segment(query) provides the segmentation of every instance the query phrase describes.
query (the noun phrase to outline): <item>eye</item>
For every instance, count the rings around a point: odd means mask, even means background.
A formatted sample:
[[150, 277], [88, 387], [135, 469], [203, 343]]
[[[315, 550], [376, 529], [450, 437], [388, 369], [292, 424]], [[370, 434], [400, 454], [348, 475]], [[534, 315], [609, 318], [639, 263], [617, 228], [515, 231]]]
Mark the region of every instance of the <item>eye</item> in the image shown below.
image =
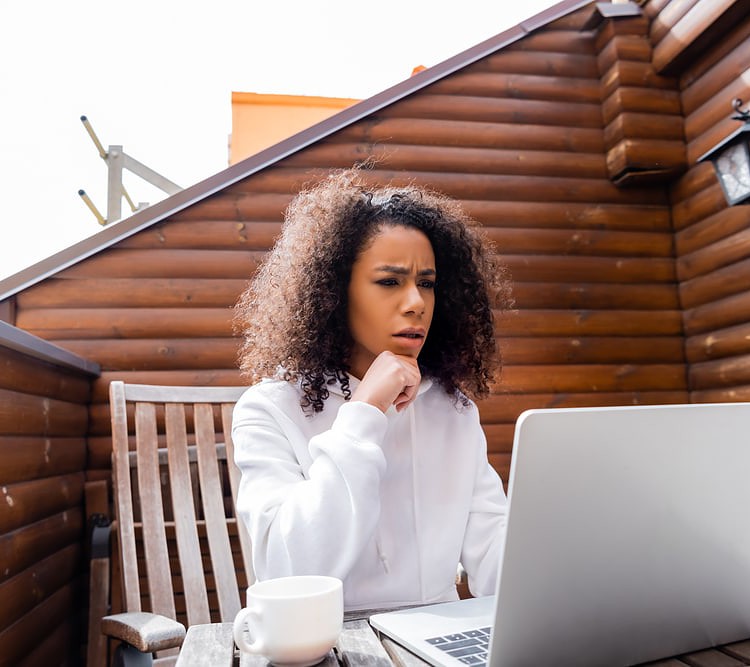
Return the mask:
[[419, 287], [426, 289], [430, 289], [431, 290], [435, 288], [435, 280], [424, 279], [419, 282]]
[[384, 286], [394, 286], [398, 285], [398, 281], [394, 278], [384, 278], [376, 281], [376, 285], [377, 284]]

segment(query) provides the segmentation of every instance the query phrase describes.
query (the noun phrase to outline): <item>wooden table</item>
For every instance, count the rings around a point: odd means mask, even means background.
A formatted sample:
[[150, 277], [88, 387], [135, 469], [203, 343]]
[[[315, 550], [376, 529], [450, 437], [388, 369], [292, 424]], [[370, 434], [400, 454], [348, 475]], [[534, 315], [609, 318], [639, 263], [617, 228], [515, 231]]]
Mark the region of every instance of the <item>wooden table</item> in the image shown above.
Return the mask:
[[[380, 639], [367, 620], [368, 612], [364, 617], [362, 612], [346, 612], [343, 629], [336, 646], [319, 667], [339, 667], [343, 664], [352, 667], [430, 667], [423, 660], [404, 648], [387, 638]], [[177, 667], [265, 667], [270, 664], [265, 659], [243, 653], [240, 655], [234, 644], [232, 623], [217, 623], [216, 624], [196, 625], [189, 628], [177, 661]]]
[[[390, 639], [377, 636], [362, 613], [346, 613], [344, 627], [336, 647], [321, 664], [321, 667], [403, 667], [428, 667], [426, 662]], [[268, 667], [266, 659], [245, 654], [240, 657], [234, 643], [231, 622], [190, 626], [179, 656], [176, 667]], [[703, 650], [665, 660], [649, 663], [650, 667], [740, 667], [750, 665], [750, 639], [716, 648]]]

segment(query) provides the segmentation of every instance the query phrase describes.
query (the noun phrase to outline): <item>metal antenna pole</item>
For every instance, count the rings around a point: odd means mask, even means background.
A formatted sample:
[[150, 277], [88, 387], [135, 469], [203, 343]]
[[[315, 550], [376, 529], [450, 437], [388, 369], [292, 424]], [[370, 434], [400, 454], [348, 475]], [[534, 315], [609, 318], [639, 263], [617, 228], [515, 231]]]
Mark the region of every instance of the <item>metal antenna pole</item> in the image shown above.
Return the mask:
[[123, 169], [127, 169], [168, 194], [179, 192], [182, 188], [141, 163], [125, 153], [121, 145], [110, 145], [106, 151], [98, 138], [86, 116], [84, 115], [79, 118], [96, 147], [100, 157], [104, 160], [108, 168], [107, 216], [105, 220], [83, 190], [79, 190], [79, 194], [85, 203], [94, 214], [100, 224], [104, 225], [122, 217], [121, 200], [125, 198], [132, 212], [139, 210], [149, 205], [145, 202], [141, 202], [136, 207], [122, 182], [122, 175]]

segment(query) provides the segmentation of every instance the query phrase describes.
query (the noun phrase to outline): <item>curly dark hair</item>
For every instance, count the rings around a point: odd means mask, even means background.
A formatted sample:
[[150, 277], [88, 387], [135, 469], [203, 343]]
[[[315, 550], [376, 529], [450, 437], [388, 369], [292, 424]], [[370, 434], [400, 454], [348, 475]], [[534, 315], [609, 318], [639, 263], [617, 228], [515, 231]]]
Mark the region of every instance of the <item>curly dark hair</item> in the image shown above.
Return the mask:
[[370, 239], [385, 225], [401, 225], [420, 230], [429, 238], [436, 260], [435, 310], [429, 333], [417, 360], [422, 374], [430, 377], [464, 405], [467, 397], [478, 398], [488, 395], [490, 382], [501, 365], [493, 328], [493, 308], [511, 307], [509, 279], [480, 226], [469, 218], [455, 200], [418, 186], [368, 188], [358, 169], [332, 172], [317, 185], [298, 194], [289, 205], [280, 237], [235, 306], [234, 325], [243, 338], [239, 359], [241, 369], [253, 384], [266, 376], [300, 382], [303, 391], [302, 408], [320, 412], [329, 394], [326, 386], [338, 380], [349, 399], [348, 363], [353, 343], [347, 321], [347, 294], [353, 264]]

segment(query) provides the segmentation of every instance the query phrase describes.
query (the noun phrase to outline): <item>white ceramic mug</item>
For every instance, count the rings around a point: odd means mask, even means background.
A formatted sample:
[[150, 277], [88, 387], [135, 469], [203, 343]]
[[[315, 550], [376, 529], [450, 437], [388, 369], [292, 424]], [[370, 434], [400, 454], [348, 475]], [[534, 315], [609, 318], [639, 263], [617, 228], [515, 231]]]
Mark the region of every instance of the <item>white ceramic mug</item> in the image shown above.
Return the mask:
[[[335, 644], [341, 632], [343, 623], [343, 592], [341, 580], [333, 577], [313, 575], [276, 578], [255, 583], [247, 589], [247, 605], [237, 615], [234, 621], [233, 632], [236, 644], [244, 652], [263, 656], [275, 665], [292, 665], [296, 667], [303, 667], [319, 663]], [[250, 638], [248, 643], [245, 632], [246, 628]]]

